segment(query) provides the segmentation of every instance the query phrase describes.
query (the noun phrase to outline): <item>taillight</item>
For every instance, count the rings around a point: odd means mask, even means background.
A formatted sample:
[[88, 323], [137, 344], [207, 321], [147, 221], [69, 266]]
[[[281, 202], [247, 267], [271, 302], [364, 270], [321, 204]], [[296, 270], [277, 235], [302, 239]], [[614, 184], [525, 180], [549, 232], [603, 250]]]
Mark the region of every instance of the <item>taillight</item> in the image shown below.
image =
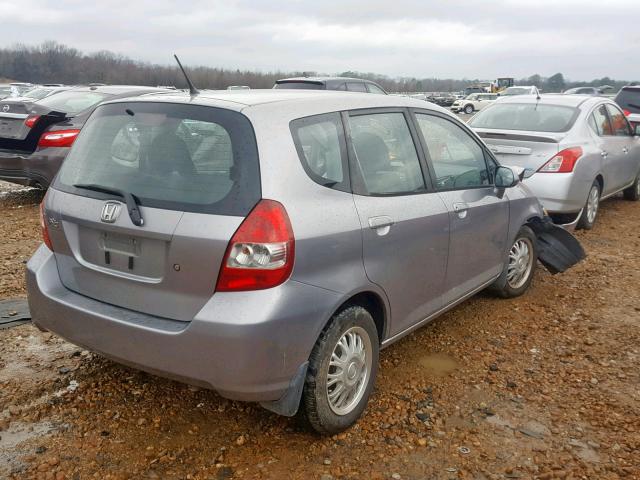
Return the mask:
[[631, 116], [631, 112], [629, 110], [625, 109], [623, 111], [624, 115], [628, 117], [630, 114]]
[[283, 205], [273, 200], [261, 200], [244, 220], [230, 241], [223, 261], [215, 291], [241, 291], [267, 289], [279, 285], [288, 279], [293, 269], [295, 245], [295, 241], [289, 218]]
[[572, 172], [578, 159], [582, 156], [583, 152], [581, 147], [575, 147], [571, 148], [568, 148], [561, 151], [542, 166], [538, 171], [541, 173], [568, 173]]
[[43, 200], [40, 204], [40, 209], [39, 207], [40, 215], [41, 232], [44, 244], [52, 251], [53, 251], [51, 240], [49, 234], [44, 208], [45, 201]]
[[26, 127], [31, 128], [36, 124], [40, 117], [39, 115], [31, 115], [26, 118], [24, 123]]
[[68, 130], [58, 130], [44, 133], [41, 137], [38, 143], [38, 147], [69, 147], [72, 145], [80, 131], [77, 129], [72, 129]]

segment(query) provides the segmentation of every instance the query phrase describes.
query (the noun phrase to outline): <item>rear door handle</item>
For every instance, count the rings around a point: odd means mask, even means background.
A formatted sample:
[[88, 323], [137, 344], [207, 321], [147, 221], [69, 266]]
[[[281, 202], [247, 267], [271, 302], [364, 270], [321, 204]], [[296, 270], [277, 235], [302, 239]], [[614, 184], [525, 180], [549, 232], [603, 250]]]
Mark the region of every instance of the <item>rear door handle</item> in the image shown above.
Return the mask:
[[392, 225], [395, 224], [391, 217], [385, 216], [378, 216], [376, 217], [372, 217], [368, 219], [369, 227], [376, 232], [377, 236], [384, 236], [388, 234]]
[[601, 151], [601, 157], [603, 158], [607, 158], [608, 154], [608, 152], [606, 151]]
[[466, 218], [469, 207], [467, 203], [462, 202], [455, 202], [457, 203], [453, 203], [453, 209], [456, 213], [459, 218]]
[[625, 145], [622, 150], [624, 154], [628, 154], [629, 152], [628, 148]]

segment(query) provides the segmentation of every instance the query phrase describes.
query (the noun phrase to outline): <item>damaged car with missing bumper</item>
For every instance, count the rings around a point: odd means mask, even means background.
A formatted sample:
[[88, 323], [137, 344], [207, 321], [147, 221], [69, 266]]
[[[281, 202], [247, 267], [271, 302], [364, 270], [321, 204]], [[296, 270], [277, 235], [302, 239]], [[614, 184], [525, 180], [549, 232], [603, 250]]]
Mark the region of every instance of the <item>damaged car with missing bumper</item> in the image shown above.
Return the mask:
[[98, 107], [88, 120], [41, 205], [44, 243], [29, 261], [27, 271], [29, 302], [34, 324], [115, 361], [170, 378], [213, 389], [225, 398], [262, 403], [265, 408], [283, 415], [304, 414], [317, 431], [328, 434], [349, 428], [365, 410], [377, 374], [379, 351], [487, 287], [503, 298], [522, 295], [532, 283], [538, 259], [556, 273], [583, 259], [584, 253], [572, 235], [548, 222], [538, 201], [510, 168], [501, 166], [475, 133], [442, 108], [409, 98], [295, 90], [243, 91], [158, 94], [108, 102]]

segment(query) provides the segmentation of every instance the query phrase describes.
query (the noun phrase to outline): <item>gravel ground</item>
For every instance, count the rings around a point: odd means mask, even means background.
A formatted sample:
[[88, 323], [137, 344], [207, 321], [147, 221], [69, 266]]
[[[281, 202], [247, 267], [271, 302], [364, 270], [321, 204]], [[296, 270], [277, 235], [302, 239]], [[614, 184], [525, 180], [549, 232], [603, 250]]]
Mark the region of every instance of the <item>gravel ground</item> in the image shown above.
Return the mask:
[[[125, 368], [27, 325], [0, 331], [0, 478], [55, 479], [229, 479], [233, 478], [352, 479], [640, 479], [640, 371], [640, 300], [639, 283], [640, 205], [615, 198], [604, 202], [596, 229], [577, 234], [590, 256], [567, 274], [552, 276], [539, 267], [532, 290], [518, 300], [498, 300], [482, 293], [382, 352], [378, 383], [365, 416], [352, 430], [327, 439], [309, 432], [298, 420], [279, 417], [253, 405], [226, 401], [215, 394]], [[24, 296], [23, 264], [39, 242], [36, 192], [25, 191], [0, 195], [0, 226], [5, 240], [0, 246], [1, 269], [0, 299]]]

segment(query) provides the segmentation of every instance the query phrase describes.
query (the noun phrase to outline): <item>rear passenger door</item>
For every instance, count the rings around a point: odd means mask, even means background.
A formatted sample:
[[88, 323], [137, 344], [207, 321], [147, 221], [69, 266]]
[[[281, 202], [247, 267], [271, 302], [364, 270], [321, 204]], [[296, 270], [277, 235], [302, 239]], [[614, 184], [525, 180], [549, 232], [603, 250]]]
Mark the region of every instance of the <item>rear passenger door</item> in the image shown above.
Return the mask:
[[612, 104], [607, 104], [606, 107], [610, 118], [612, 129], [612, 137], [608, 139], [608, 150], [610, 155], [613, 155], [614, 167], [619, 175], [618, 182], [618, 188], [626, 187], [634, 181], [637, 174], [638, 166], [638, 152], [634, 150], [633, 136], [631, 128], [623, 112], [616, 106]]
[[416, 112], [416, 120], [429, 161], [429, 166], [436, 190], [448, 208], [450, 219], [450, 243], [446, 282], [445, 304], [453, 302], [495, 278], [501, 273], [505, 260], [509, 215], [508, 197], [498, 198], [493, 183], [496, 164], [474, 136], [451, 119], [439, 114]]
[[441, 308], [443, 304], [442, 297], [447, 262], [449, 235], [449, 219], [447, 209], [441, 197], [430, 189], [425, 177], [426, 167], [408, 111], [401, 109], [380, 109], [354, 112], [344, 115], [349, 137], [349, 153], [353, 196], [362, 227], [364, 267], [368, 278], [385, 290], [390, 303], [392, 323], [389, 328], [389, 335], [398, 334]]
[[623, 160], [623, 142], [620, 138], [615, 136], [612, 122], [606, 104], [603, 103], [597, 106], [592, 112], [588, 120], [590, 126], [596, 140], [599, 150], [601, 161], [601, 169], [604, 176], [604, 185], [602, 195], [608, 195], [616, 192], [623, 186], [625, 174], [620, 167]]

